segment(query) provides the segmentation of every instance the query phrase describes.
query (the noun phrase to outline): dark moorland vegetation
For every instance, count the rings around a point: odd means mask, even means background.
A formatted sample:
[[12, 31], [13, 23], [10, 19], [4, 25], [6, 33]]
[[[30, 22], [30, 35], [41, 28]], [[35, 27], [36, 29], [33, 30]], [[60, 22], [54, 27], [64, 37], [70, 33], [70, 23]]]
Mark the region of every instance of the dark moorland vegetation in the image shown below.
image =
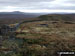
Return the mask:
[[13, 27], [17, 26], [17, 23], [5, 25], [4, 24], [0, 26], [0, 56], [58, 56], [60, 55], [56, 52], [63, 51], [75, 51], [75, 23], [74, 19], [70, 16], [66, 15], [67, 16], [63, 15], [45, 15], [41, 16], [37, 18], [34, 18], [39, 20], [27, 20], [26, 22], [26, 20], [22, 22], [23, 21], [19, 21], [21, 22], [19, 26], [15, 31], [15, 28]]

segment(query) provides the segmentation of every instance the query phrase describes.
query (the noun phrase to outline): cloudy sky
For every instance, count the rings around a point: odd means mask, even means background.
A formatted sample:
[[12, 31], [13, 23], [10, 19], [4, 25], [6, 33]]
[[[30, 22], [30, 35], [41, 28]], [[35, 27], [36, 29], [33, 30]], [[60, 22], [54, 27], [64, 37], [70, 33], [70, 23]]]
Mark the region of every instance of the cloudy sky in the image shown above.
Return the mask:
[[38, 13], [41, 12], [52, 12], [50, 13], [57, 12], [64, 12], [71, 13], [75, 13], [75, 0], [0, 0], [0, 12], [8, 12], [15, 11], [28, 12], [35, 12], [33, 13], [38, 12]]

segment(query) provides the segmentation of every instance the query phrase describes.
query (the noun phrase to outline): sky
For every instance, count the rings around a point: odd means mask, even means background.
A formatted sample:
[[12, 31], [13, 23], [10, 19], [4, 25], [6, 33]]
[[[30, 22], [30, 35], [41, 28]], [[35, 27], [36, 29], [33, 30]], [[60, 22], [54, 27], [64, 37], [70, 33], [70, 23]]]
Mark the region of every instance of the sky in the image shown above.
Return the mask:
[[33, 13], [31, 12], [36, 13], [45, 12], [50, 13], [61, 12], [74, 13], [75, 13], [75, 0], [0, 0], [0, 12], [8, 12], [17, 11], [26, 12], [30, 12]]

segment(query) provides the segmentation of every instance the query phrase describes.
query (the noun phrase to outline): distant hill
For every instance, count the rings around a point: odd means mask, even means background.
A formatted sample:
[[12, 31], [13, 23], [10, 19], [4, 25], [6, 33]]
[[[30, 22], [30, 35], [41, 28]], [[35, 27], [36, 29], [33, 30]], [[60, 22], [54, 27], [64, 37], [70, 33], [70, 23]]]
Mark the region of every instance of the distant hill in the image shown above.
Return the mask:
[[44, 14], [40, 13], [27, 13], [16, 11], [12, 12], [0, 12], [0, 25], [4, 24], [8, 24], [20, 22], [27, 20], [33, 20], [35, 18], [39, 17], [39, 16]]
[[69, 21], [75, 21], [75, 14], [47, 14], [49, 15], [45, 15], [39, 16], [40, 19], [45, 20], [49, 20], [56, 21], [60, 20]]
[[[46, 19], [47, 21], [47, 19], [52, 20], [58, 20], [60, 17], [60, 19], [69, 20], [75, 20], [75, 14], [61, 14], [59, 13], [55, 14], [43, 13], [26, 13], [18, 11], [13, 11], [15, 12], [0, 12], [0, 20], [3, 19], [3, 20], [6, 19], [4, 20], [9, 19], [21, 19], [34, 18], [38, 17], [44, 19], [42, 20]], [[47, 16], [47, 14], [48, 14], [48, 15]]]
[[61, 20], [70, 21], [75, 21], [75, 14], [58, 14], [60, 13], [55, 14], [43, 13], [27, 13], [16, 11], [12, 12], [0, 12], [0, 25], [4, 24], [8, 24], [17, 23], [24, 21], [35, 20], [35, 21], [38, 20], [52, 20], [57, 21], [63, 19]]
[[0, 19], [7, 19], [7, 18], [12, 19], [15, 18], [13, 19], [18, 19], [31, 18], [37, 17], [43, 14], [39, 13], [27, 13], [16, 11], [14, 12], [0, 12]]

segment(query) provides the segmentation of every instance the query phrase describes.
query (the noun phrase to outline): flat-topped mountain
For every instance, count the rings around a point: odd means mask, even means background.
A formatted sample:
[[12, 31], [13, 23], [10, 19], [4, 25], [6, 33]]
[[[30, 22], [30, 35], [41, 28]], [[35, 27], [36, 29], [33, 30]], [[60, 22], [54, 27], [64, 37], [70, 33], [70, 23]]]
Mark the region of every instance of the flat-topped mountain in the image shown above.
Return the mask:
[[0, 19], [7, 19], [5, 18], [13, 19], [11, 18], [17, 19], [21, 19], [28, 18], [32, 18], [37, 17], [41, 15], [41, 13], [27, 13], [16, 11], [12, 12], [0, 12]]

